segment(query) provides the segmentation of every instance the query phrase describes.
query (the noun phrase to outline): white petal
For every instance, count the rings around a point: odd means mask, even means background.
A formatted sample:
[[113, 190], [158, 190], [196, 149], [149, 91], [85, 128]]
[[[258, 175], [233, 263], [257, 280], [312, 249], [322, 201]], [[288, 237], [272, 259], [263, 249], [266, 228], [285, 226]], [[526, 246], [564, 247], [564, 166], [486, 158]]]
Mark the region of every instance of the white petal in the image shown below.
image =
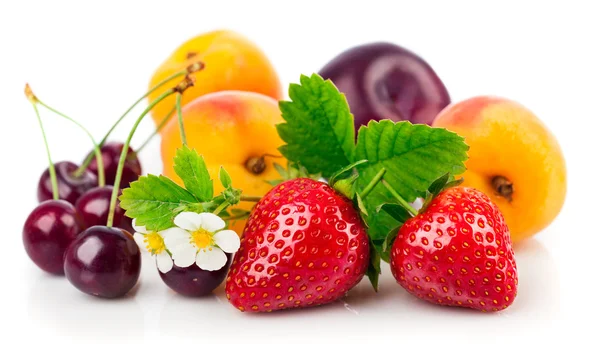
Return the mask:
[[205, 230], [212, 233], [219, 230], [223, 229], [226, 225], [223, 219], [216, 215], [211, 213], [202, 213], [198, 215], [200, 215], [201, 219], [201, 227]]
[[196, 248], [191, 245], [180, 245], [173, 251], [171, 251], [173, 260], [176, 265], [183, 268], [191, 266], [195, 262], [196, 258]]
[[135, 241], [142, 251], [144, 251], [148, 252], [147, 246], [144, 240], [145, 240], [145, 238], [143, 234], [136, 232], [133, 236]]
[[169, 272], [173, 267], [173, 260], [169, 255], [167, 252], [163, 251], [163, 252], [157, 255], [156, 258], [156, 263], [158, 268], [160, 272], [165, 273]]
[[220, 269], [227, 263], [227, 258], [224, 252], [220, 249], [216, 247], [212, 247], [211, 251], [207, 249], [205, 250], [203, 249], [199, 251], [196, 257], [196, 263], [201, 269], [209, 271], [215, 271]]
[[171, 251], [175, 250], [179, 246], [184, 244], [188, 244], [190, 242], [191, 236], [189, 232], [178, 227], [170, 228], [159, 232], [159, 234], [163, 239], [166, 247]]
[[201, 218], [200, 214], [192, 212], [182, 212], [175, 217], [174, 221], [175, 225], [185, 230], [194, 231], [198, 230], [201, 226]]
[[216, 233], [213, 237], [216, 243], [224, 252], [231, 253], [235, 253], [239, 249], [240, 245], [240, 239], [238, 235], [235, 231], [231, 230], [224, 230]]
[[136, 223], [136, 219], [133, 219], [132, 222], [132, 226], [136, 232], [142, 233], [143, 234], [147, 234], [148, 232], [145, 226], [137, 226]]

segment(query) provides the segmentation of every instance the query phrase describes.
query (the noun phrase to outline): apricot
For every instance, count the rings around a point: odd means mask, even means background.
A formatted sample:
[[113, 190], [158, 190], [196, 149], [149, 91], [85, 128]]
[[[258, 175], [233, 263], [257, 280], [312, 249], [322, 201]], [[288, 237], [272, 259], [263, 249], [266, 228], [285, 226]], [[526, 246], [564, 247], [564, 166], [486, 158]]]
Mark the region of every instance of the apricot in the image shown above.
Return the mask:
[[511, 233], [513, 243], [517, 243], [536, 234], [549, 225], [559, 213], [565, 201], [567, 182], [566, 164], [558, 141], [546, 126], [529, 110], [518, 103], [507, 99], [495, 97], [475, 97], [449, 106], [437, 116], [432, 125], [436, 127], [443, 127], [465, 137], [467, 143], [470, 147], [468, 160], [466, 164], [467, 170], [464, 174], [464, 185], [476, 188], [486, 193], [498, 205], [504, 216]]
[[[194, 62], [202, 61], [206, 67], [199, 72], [195, 73], [196, 81], [195, 86], [187, 90], [182, 99], [183, 106], [203, 94], [226, 90], [239, 90], [260, 93], [278, 100], [282, 98], [282, 90], [279, 78], [274, 68], [264, 53], [253, 43], [241, 35], [231, 31], [221, 30], [207, 33], [198, 36], [187, 41], [177, 48], [156, 70], [149, 83], [149, 88], [153, 87], [170, 76], [184, 69]], [[152, 111], [152, 115], [158, 125], [176, 104], [173, 96], [158, 104]], [[175, 79], [168, 82], [155, 91], [148, 97], [151, 102], [167, 89], [175, 86], [181, 79]]]
[[[222, 165], [231, 176], [234, 188], [242, 189], [244, 195], [255, 196], [262, 196], [273, 187], [266, 181], [281, 178], [273, 164], [278, 163], [284, 167], [288, 164], [277, 149], [284, 144], [277, 133], [275, 125], [283, 121], [277, 101], [269, 97], [257, 93], [238, 91], [223, 91], [210, 94], [197, 98], [183, 107], [182, 114], [188, 145], [203, 156], [214, 184], [215, 194], [219, 193], [224, 189], [218, 179], [219, 170]], [[162, 131], [161, 150], [163, 165], [163, 174], [177, 182], [183, 184], [174, 172], [173, 165], [173, 158], [181, 143], [179, 128], [176, 118], [172, 118]], [[245, 220], [235, 222], [234, 228], [240, 235], [245, 223]], [[238, 207], [250, 210], [253, 203], [245, 202]]]

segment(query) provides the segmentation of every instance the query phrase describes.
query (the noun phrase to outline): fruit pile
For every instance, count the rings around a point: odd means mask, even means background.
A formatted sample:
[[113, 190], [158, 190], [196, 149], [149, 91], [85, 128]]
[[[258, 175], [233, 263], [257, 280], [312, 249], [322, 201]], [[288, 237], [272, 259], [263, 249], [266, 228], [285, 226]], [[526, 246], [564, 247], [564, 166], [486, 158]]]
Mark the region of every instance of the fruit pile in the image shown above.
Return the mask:
[[[418, 55], [388, 42], [357, 46], [337, 56], [320, 71], [289, 86], [289, 97], [284, 101], [278, 77], [265, 55], [246, 38], [228, 31], [215, 31], [185, 42], [160, 66], [151, 79], [148, 92], [141, 96], [98, 143], [81, 124], [44, 103], [26, 86], [26, 95], [35, 108], [42, 134], [39, 106], [59, 114], [87, 132], [95, 148], [80, 165], [70, 162], [52, 163], [47, 144], [49, 166], [38, 183], [39, 206], [28, 216], [23, 229], [24, 247], [34, 263], [47, 272], [64, 275], [76, 288], [88, 294], [108, 298], [124, 296], [138, 283], [143, 251], [154, 257], [160, 277], [171, 289], [185, 296], [207, 295], [224, 282], [227, 299], [240, 311], [260, 312], [321, 305], [340, 299], [366, 276], [377, 291], [382, 261], [388, 262], [398, 284], [418, 298], [438, 305], [466, 307], [486, 312], [504, 310], [515, 300], [519, 283], [513, 245], [536, 234], [549, 225], [560, 212], [566, 193], [566, 169], [561, 150], [553, 135], [534, 114], [516, 102], [496, 97], [478, 97], [454, 103], [434, 70]], [[143, 175], [137, 153], [128, 146], [140, 122], [151, 113], [156, 123], [156, 133], [161, 138], [162, 175]], [[123, 142], [107, 142], [112, 130], [146, 97], [150, 102]]]

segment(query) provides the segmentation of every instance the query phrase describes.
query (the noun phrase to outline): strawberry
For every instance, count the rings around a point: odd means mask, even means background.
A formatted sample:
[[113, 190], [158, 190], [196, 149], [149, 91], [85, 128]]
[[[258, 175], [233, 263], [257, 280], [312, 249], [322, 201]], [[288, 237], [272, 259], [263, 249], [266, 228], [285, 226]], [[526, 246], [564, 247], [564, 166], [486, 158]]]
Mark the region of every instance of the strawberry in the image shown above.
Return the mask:
[[241, 311], [267, 311], [298, 307], [316, 306], [337, 300], [358, 283], [366, 272], [369, 260], [369, 241], [363, 224], [352, 202], [324, 183], [306, 178], [299, 178], [282, 183], [276, 186], [259, 201], [251, 213], [241, 239], [241, 246], [234, 259], [226, 281], [226, 291], [228, 300]]
[[442, 305], [467, 307], [483, 311], [497, 311], [507, 308], [516, 298], [518, 281], [516, 265], [509, 232], [504, 219], [497, 206], [484, 194], [472, 188], [456, 187], [444, 191], [432, 200], [430, 205], [418, 215], [406, 221], [399, 231], [391, 250], [391, 270], [398, 283], [412, 294], [429, 302]]

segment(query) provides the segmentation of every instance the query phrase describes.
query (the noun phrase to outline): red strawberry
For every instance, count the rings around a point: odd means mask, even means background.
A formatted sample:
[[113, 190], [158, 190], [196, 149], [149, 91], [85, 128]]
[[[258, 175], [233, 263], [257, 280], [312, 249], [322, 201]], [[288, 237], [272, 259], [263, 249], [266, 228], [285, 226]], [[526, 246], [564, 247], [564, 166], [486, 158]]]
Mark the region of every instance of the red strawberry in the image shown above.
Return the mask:
[[391, 250], [391, 270], [398, 283], [415, 296], [436, 304], [467, 307], [484, 311], [497, 311], [508, 307], [515, 299], [518, 281], [516, 265], [509, 232], [501, 213], [486, 195], [472, 188], [454, 187], [439, 194], [425, 211], [413, 218], [407, 220], [400, 230]]
[[325, 183], [305, 178], [301, 178], [285, 182], [275, 187], [259, 201], [250, 216], [241, 239], [241, 246], [234, 259], [226, 283], [226, 294], [231, 303], [241, 311], [267, 311], [297, 307], [321, 305], [338, 299], [359, 282], [365, 273], [369, 260], [369, 241], [363, 224], [351, 201], [342, 196]]

